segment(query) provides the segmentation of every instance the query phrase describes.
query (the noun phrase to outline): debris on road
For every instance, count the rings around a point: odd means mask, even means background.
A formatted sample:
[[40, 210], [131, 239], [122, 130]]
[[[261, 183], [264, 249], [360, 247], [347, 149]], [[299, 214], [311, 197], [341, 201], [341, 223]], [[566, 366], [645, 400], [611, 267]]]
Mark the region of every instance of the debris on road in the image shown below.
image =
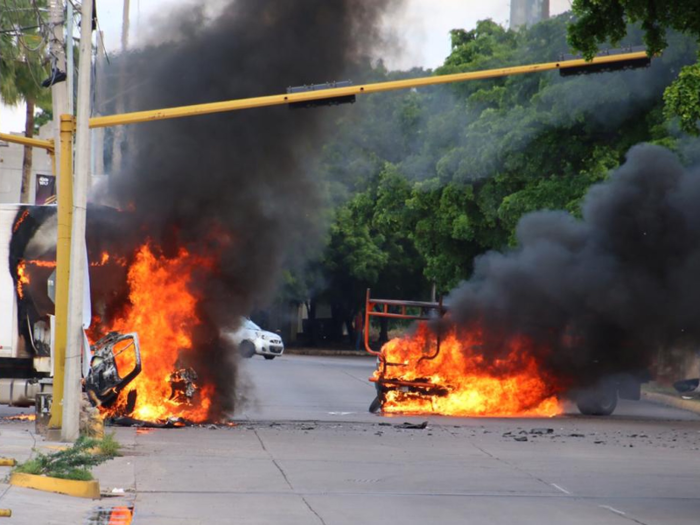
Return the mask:
[[399, 425], [395, 425], [395, 428], [404, 429], [426, 429], [428, 425], [428, 421], [425, 421], [421, 423], [415, 423], [405, 422]]
[[551, 434], [555, 431], [554, 430], [553, 428], [534, 428], [530, 430], [530, 434], [533, 435], [542, 435]]
[[515, 441], [520, 442], [525, 442], [529, 441], [527, 436], [516, 436], [514, 439]]

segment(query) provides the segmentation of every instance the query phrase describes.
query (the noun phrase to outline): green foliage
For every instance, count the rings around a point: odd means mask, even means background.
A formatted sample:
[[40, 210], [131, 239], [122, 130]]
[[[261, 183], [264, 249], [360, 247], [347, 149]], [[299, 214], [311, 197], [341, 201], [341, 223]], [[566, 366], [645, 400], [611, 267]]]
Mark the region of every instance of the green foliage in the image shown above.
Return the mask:
[[[349, 108], [338, 108], [337, 130], [325, 146], [316, 173], [327, 185], [334, 208], [325, 254], [311, 265], [306, 275], [289, 274], [288, 284], [330, 302], [342, 311], [354, 311], [361, 305], [367, 286], [378, 296], [427, 300], [433, 282], [443, 294], [471, 275], [474, 258], [490, 250], [504, 249], [516, 241], [515, 230], [522, 215], [541, 209], [564, 210], [580, 217], [581, 202], [590, 186], [603, 180], [622, 162], [630, 146], [646, 140], [678, 150], [685, 149], [665, 114], [663, 94], [680, 69], [696, 61], [698, 48], [694, 40], [675, 31], [664, 35], [670, 47], [649, 69], [564, 78], [553, 72], [371, 95]], [[568, 14], [513, 32], [487, 20], [478, 23], [474, 30], [452, 30], [452, 52], [435, 74], [440, 74], [550, 61], [568, 49], [567, 30], [573, 16]], [[430, 74], [419, 70], [390, 74], [382, 65], [366, 70], [363, 80], [381, 81]], [[625, 26], [617, 34], [627, 44], [640, 44], [645, 37], [644, 29]], [[690, 69], [687, 89], [693, 89], [694, 70]], [[694, 98], [678, 95], [686, 105]]]
[[[647, 0], [611, 0], [607, 1], [585, 0], [574, 0], [572, 7], [578, 18], [574, 24], [569, 27], [569, 41], [573, 47], [583, 52], [586, 57], [590, 58], [595, 55], [600, 45], [609, 42], [617, 44], [625, 38], [629, 31], [629, 24], [639, 24], [644, 34], [644, 41], [650, 55], [659, 54], [667, 48], [670, 42], [669, 31], [674, 30], [688, 35], [699, 41], [700, 37], [700, 19], [697, 0], [675, 0], [671, 2], [651, 2]], [[700, 134], [700, 65], [700, 63], [683, 68], [677, 80], [668, 88], [664, 97], [666, 104], [665, 112], [669, 118], [679, 117], [681, 127], [685, 132], [695, 135]]]
[[14, 472], [49, 476], [64, 479], [81, 480], [85, 481], [93, 479], [89, 469], [115, 457], [118, 453], [120, 446], [112, 434], [100, 440], [83, 436], [76, 441], [72, 447], [56, 452], [48, 454], [38, 453], [37, 456], [17, 466]]
[[700, 63], [684, 67], [681, 72], [677, 81], [667, 88], [664, 94], [665, 108], [665, 113], [668, 118], [679, 117], [681, 128], [687, 133], [696, 135], [700, 133], [700, 128], [697, 123], [700, 119]]
[[49, 108], [51, 103], [50, 91], [41, 87], [41, 82], [47, 77], [50, 70], [47, 49], [46, 0], [16, 0], [10, 3], [6, 3], [0, 13], [0, 95], [6, 104], [13, 105], [23, 101], [31, 100], [41, 107]]
[[99, 440], [97, 445], [101, 455], [106, 456], [104, 457], [112, 458], [120, 455], [121, 444], [116, 440], [114, 432], [105, 435], [101, 440]]

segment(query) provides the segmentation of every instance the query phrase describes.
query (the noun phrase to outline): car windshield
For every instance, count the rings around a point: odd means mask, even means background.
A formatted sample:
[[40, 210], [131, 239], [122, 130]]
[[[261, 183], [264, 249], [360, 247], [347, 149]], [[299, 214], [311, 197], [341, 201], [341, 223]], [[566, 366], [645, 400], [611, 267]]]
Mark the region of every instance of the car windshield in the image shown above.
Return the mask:
[[249, 319], [244, 319], [243, 322], [244, 327], [251, 330], [262, 330], [259, 326]]

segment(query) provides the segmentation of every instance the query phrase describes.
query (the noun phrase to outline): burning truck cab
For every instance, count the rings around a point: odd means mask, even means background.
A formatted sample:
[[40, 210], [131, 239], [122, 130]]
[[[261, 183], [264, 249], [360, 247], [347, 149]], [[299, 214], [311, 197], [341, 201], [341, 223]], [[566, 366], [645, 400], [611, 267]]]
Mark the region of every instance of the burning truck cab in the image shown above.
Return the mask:
[[[53, 353], [55, 333], [54, 316], [57, 220], [55, 206], [1, 205], [0, 210], [0, 260], [6, 261], [0, 270], [0, 302], [4, 309], [0, 324], [0, 404], [19, 406], [33, 406], [38, 395], [51, 395], [53, 383]], [[138, 337], [134, 334], [111, 334], [91, 347], [85, 338], [83, 371], [91, 400], [97, 404], [103, 404], [115, 397], [141, 370]], [[118, 211], [107, 208], [91, 208], [89, 215], [94, 231], [99, 232], [99, 237], [88, 238], [88, 250], [91, 262], [89, 271], [95, 284], [91, 287], [92, 303], [97, 313], [108, 307], [109, 296], [119, 289], [118, 283], [124, 281], [126, 258], [105, 250], [109, 240], [104, 227], [118, 218]]]
[[552, 417], [564, 413], [564, 400], [573, 401], [583, 415], [606, 416], [614, 413], [618, 398], [640, 400], [641, 383], [649, 380], [648, 373], [627, 373], [606, 375], [592, 384], [581, 387], [555, 375], [540, 361], [542, 353], [533, 351], [533, 342], [524, 337], [514, 337], [506, 341], [506, 347], [498, 358], [487, 359], [484, 353], [485, 334], [482, 327], [476, 325], [467, 331], [457, 328], [449, 320], [448, 307], [442, 302], [429, 302], [390, 300], [372, 298], [368, 289], [365, 304], [365, 326], [369, 328], [372, 317], [417, 322], [408, 335], [389, 341], [379, 351], [372, 348], [369, 338], [369, 329], [365, 330], [365, 349], [377, 357], [377, 368], [370, 380], [375, 384], [377, 395], [369, 409], [372, 413], [434, 414], [467, 417], [496, 416]]

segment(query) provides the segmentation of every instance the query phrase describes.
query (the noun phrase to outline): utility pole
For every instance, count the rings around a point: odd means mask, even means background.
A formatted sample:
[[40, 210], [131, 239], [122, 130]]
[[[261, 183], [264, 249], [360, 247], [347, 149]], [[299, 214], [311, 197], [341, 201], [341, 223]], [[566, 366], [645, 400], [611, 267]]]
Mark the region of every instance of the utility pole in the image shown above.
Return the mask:
[[[95, 115], [98, 116], [102, 114], [102, 102], [104, 99], [104, 63], [105, 57], [104, 50], [103, 31], [98, 31], [96, 39], [96, 73], [95, 78], [96, 106], [94, 109]], [[93, 175], [104, 175], [105, 171], [104, 164], [104, 129], [99, 128], [92, 131], [94, 146], [92, 149], [92, 159], [93, 157], [92, 172]]]
[[[123, 125], [115, 128], [113, 136], [112, 161], [111, 173], [114, 174], [120, 171], [122, 163], [122, 146], [124, 134], [124, 130]], [[130, 21], [129, 17], [130, 7], [130, 0], [124, 0], [123, 9], [123, 17], [121, 41], [121, 51], [123, 56], [126, 53], [129, 41], [129, 31]], [[126, 72], [122, 58], [119, 74], [118, 85], [118, 92], [116, 106], [116, 113], [119, 114], [123, 113], [125, 109], [124, 95], [125, 85], [125, 78]]]
[[91, 157], [89, 121], [90, 117], [93, 1], [83, 0], [82, 7], [78, 89], [78, 101], [76, 125], [76, 162], [73, 180], [73, 205], [70, 262], [68, 329], [65, 368], [65, 378], [63, 412], [63, 424], [60, 438], [64, 441], [75, 441], [79, 436], [79, 419], [82, 389], [81, 384], [81, 362], [84, 337], [83, 333], [85, 320], [83, 315], [85, 294], [90, 292], [85, 285], [88, 268], [85, 239], [88, 184]]
[[[58, 266], [67, 267], [69, 260], [69, 247], [61, 237], [66, 234], [66, 228], [70, 226], [59, 219], [59, 236], [57, 246], [57, 271], [56, 276], [57, 282], [55, 302], [55, 342], [53, 350], [53, 367], [54, 371], [53, 388], [54, 401], [51, 408], [51, 416], [48, 427], [55, 431], [62, 427], [62, 397], [63, 391], [67, 326], [66, 321], [65, 308], [67, 304], [67, 290], [58, 285], [61, 271]], [[49, 49], [52, 58], [51, 69], [52, 77], [57, 70], [66, 71], [64, 28], [64, 17], [63, 0], [49, 0], [49, 15], [52, 32]], [[65, 81], [52, 84], [52, 104], [54, 116], [54, 144], [61, 145], [61, 130], [67, 126], [61, 122], [61, 115], [67, 114], [68, 104]], [[71, 187], [60, 179], [66, 175], [58, 174], [58, 191], [59, 209], [64, 204], [72, 201], [72, 192], [60, 191]], [[62, 157], [73, 155], [61, 148], [56, 147], [55, 154], [57, 166], [63, 167], [68, 160]]]
[[66, 42], [67, 67], [66, 71], [67, 77], [67, 85], [68, 101], [67, 112], [74, 116], [74, 59], [73, 44], [74, 14], [72, 2], [68, 1], [66, 5], [66, 33], [67, 37]]

